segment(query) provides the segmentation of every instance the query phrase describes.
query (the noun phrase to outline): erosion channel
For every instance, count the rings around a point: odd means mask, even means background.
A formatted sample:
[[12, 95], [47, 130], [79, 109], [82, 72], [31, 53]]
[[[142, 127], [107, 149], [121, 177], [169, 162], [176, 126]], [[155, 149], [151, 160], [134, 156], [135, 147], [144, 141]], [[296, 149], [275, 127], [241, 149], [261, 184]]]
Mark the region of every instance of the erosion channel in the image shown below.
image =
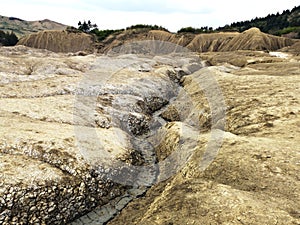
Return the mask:
[[[89, 213], [75, 220], [72, 224], [104, 224], [114, 218], [129, 202], [138, 197], [144, 195], [148, 188], [154, 184], [165, 180], [172, 176], [185, 165], [197, 144], [197, 137], [200, 133], [200, 126], [198, 122], [200, 111], [196, 111], [188, 93], [184, 90], [183, 83], [184, 76], [189, 75], [203, 68], [204, 64], [196, 54], [188, 53], [181, 54], [173, 53], [174, 54], [150, 56], [132, 54], [120, 55], [116, 57], [101, 57], [95, 61], [94, 68], [89, 71], [79, 86], [76, 93], [75, 115], [95, 127], [99, 126], [103, 129], [112, 130], [111, 137], [119, 142], [126, 140], [119, 146], [128, 150], [125, 157], [111, 149], [110, 141], [105, 145], [106, 140], [102, 140], [102, 133], [77, 126], [75, 132], [84, 158], [98, 171], [105, 173], [108, 179], [128, 187], [121, 196], [116, 197], [107, 204], [96, 208]], [[111, 153], [116, 156], [113, 160]]]

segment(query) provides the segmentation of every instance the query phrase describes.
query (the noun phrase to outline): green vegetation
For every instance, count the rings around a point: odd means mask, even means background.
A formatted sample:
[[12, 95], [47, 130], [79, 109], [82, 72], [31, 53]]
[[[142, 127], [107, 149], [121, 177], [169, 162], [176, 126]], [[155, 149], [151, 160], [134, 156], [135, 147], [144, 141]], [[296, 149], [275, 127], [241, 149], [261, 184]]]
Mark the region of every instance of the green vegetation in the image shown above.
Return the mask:
[[[69, 27], [66, 29], [70, 32], [83, 32], [95, 35], [98, 41], [102, 41], [106, 39], [109, 35], [116, 34], [121, 32], [125, 30], [123, 29], [119, 29], [113, 30], [109, 29], [103, 30], [99, 30], [97, 25], [96, 24], [92, 24], [90, 20], [87, 21], [89, 22], [84, 21], [84, 22], [79, 21], [77, 29], [73, 27]], [[155, 25], [148, 25], [142, 24], [138, 24], [126, 28], [126, 30], [138, 29], [155, 30], [161, 30], [168, 31], [167, 29], [161, 26]]]
[[17, 44], [18, 40], [18, 39], [14, 32], [11, 31], [10, 33], [8, 32], [4, 32], [0, 30], [0, 45], [7, 46], [13, 46]]
[[[300, 6], [294, 8], [291, 10], [286, 10], [281, 13], [273, 14], [269, 14], [268, 16], [261, 18], [257, 18], [250, 20], [245, 21], [237, 22], [214, 29], [211, 27], [205, 26], [200, 28], [188, 27], [181, 28], [177, 33], [186, 33], [199, 34], [203, 33], [224, 32], [242, 32], [249, 29], [253, 27], [257, 27], [263, 32], [279, 36], [289, 34], [293, 34], [293, 37], [300, 38]], [[116, 34], [125, 30], [123, 29], [112, 30], [108, 29], [104, 30], [99, 30], [96, 24], [92, 24], [89, 19], [88, 22], [84, 21], [78, 23], [78, 29], [74, 28], [75, 30], [95, 35], [98, 41], [102, 41], [106, 39], [109, 35]], [[161, 26], [155, 25], [140, 24], [136, 24], [126, 28], [126, 30], [140, 29], [143, 30], [159, 30], [168, 31], [167, 29]]]
[[126, 28], [126, 30], [137, 29], [143, 29], [156, 30], [160, 30], [167, 31], [167, 32], [169, 31], [165, 28], [161, 26], [155, 25], [139, 24], [135, 25], [133, 25], [129, 27]]
[[80, 20], [78, 23], [78, 30], [82, 31], [86, 33], [89, 33], [91, 30], [96, 29], [97, 29], [97, 25], [96, 24], [92, 24], [90, 20], [87, 21], [89, 22], [84, 21], [83, 24]]
[[215, 30], [219, 31], [237, 31], [242, 32], [252, 27], [257, 27], [263, 32], [275, 35], [279, 35], [286, 34], [292, 32], [298, 32], [298, 38], [300, 38], [300, 32], [299, 34], [300, 24], [300, 6], [296, 7], [291, 10], [286, 10], [281, 13], [273, 14], [269, 14], [268, 16], [261, 18], [257, 18], [250, 20], [240, 22], [236, 22], [229, 25], [225, 25], [224, 27], [220, 27]]
[[120, 33], [118, 32], [124, 31], [124, 29], [116, 30], [107, 30], [109, 29], [103, 30], [99, 30], [97, 25], [96, 24], [92, 24], [90, 20], [87, 21], [89, 22], [84, 21], [84, 22], [79, 21], [77, 29], [73, 27], [68, 28], [69, 31], [72, 32], [76, 32], [76, 30], [79, 31], [91, 34], [96, 36], [97, 40], [100, 41], [104, 40], [106, 38], [110, 35], [116, 33]]
[[265, 17], [261, 18], [256, 18], [249, 21], [235, 22], [229, 25], [225, 25], [225, 26], [214, 29], [211, 27], [204, 27], [198, 28], [188, 27], [182, 28], [176, 32], [178, 33], [189, 33], [198, 34], [203, 33], [222, 32], [220, 31], [227, 32], [242, 32], [249, 29], [253, 27], [257, 27], [263, 32], [271, 34], [280, 36], [286, 34], [292, 33], [292, 32], [296, 34], [295, 38], [300, 38], [300, 6], [294, 7], [291, 11], [286, 9], [283, 13], [271, 14]]
[[99, 42], [100, 41], [105, 40], [109, 35], [122, 32], [123, 30], [124, 32], [124, 29], [114, 30], [108, 30], [110, 29], [102, 30], [95, 29], [93, 30], [89, 33], [95, 34]]
[[207, 27], [207, 26], [205, 27], [198, 28], [188, 27], [182, 28], [176, 32], [179, 33], [191, 33], [195, 34], [206, 33], [210, 33], [214, 32], [213, 28], [211, 27]]
[[297, 33], [299, 38], [300, 38], [300, 26], [298, 27], [288, 27], [283, 29], [276, 32], [276, 35], [280, 36], [291, 33]]

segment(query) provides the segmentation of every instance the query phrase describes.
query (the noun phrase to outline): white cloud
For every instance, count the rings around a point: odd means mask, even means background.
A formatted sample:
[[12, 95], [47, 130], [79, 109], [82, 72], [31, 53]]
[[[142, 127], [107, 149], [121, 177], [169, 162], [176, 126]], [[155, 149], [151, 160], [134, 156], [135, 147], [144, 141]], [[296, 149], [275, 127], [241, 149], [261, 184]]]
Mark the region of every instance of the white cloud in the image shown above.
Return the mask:
[[76, 26], [79, 20], [86, 20], [90, 19], [93, 23], [97, 23], [99, 28], [110, 29], [123, 28], [138, 23], [162, 25], [172, 31], [176, 31], [182, 27], [191, 26], [195, 27], [208, 26], [216, 27], [238, 21], [251, 19], [257, 17], [263, 17], [270, 13], [281, 12], [286, 9], [290, 9], [295, 6], [299, 5], [299, 0], [276, 0], [268, 1], [256, 0], [248, 1], [226, 0], [228, 1], [220, 0], [203, 1], [195, 0], [102, 0], [33, 0], [28, 1], [18, 0], [10, 0], [1, 3], [0, 15], [17, 17], [27, 20], [34, 20], [49, 19], [69, 25]]
[[[158, 0], [126, 0], [128, 1], [120, 0], [102, 0], [100, 4], [98, 3], [103, 9], [112, 10], [112, 11], [145, 12], [168, 13], [180, 13], [178, 12], [187, 13], [206, 13], [210, 9], [202, 6], [200, 7], [194, 7], [196, 3], [199, 6], [199, 1], [191, 0], [188, 1], [187, 5], [185, 1], [173, 0], [164, 0], [166, 1]], [[96, 4], [96, 1], [90, 1], [91, 4], [94, 3]]]

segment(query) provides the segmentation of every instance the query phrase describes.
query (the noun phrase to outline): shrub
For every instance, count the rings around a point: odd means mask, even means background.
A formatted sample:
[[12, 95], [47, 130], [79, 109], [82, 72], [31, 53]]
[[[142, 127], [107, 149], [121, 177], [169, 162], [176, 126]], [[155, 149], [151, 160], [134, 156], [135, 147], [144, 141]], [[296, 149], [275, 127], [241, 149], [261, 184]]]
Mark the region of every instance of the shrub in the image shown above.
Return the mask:
[[17, 44], [18, 40], [18, 39], [14, 32], [11, 31], [10, 33], [8, 32], [4, 32], [0, 30], [0, 44], [4, 46], [13, 46]]
[[126, 28], [126, 30], [135, 29], [143, 29], [156, 30], [160, 30], [167, 31], [167, 32], [169, 31], [165, 28], [161, 26], [155, 25], [140, 24], [136, 24]]
[[214, 32], [213, 28], [211, 27], [204, 26], [206, 27], [197, 28], [189, 27], [182, 28], [176, 32], [179, 33], [191, 33], [195, 34], [206, 33], [210, 33]]

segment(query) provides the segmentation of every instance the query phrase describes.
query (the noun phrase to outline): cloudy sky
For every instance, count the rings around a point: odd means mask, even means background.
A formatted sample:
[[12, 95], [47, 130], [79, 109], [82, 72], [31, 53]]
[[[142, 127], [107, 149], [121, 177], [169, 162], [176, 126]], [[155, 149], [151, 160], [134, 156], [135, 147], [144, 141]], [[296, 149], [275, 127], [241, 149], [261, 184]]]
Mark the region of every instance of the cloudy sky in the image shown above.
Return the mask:
[[50, 19], [68, 25], [77, 26], [78, 21], [89, 20], [98, 25], [99, 29], [113, 29], [124, 28], [131, 25], [138, 24], [155, 24], [163, 26], [171, 31], [176, 31], [183, 27], [192, 26], [192, 27], [211, 26], [215, 28], [238, 21], [251, 19], [256, 17], [262, 17], [272, 13], [281, 12], [286, 9], [291, 9], [295, 6], [300, 5], [300, 0], [251, 0], [245, 1], [239, 0], [209, 0], [205, 1], [197, 0], [26, 0], [9, 0], [1, 2], [0, 15], [16, 17], [27, 20], [35, 20]]

